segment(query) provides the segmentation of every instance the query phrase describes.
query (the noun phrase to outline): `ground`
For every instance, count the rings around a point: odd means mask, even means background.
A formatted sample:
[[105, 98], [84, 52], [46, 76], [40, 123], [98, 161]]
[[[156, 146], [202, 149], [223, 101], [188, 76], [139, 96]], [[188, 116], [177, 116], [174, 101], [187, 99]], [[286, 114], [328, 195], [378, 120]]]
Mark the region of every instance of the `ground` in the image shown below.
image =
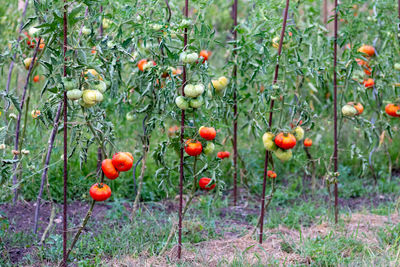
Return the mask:
[[[279, 195], [268, 211], [265, 222], [264, 241], [262, 245], [258, 244], [258, 232], [252, 235], [259, 212], [256, 197], [248, 194], [243, 189], [240, 206], [231, 208], [229, 198], [223, 197], [217, 200], [206, 194], [199, 194], [184, 221], [183, 238], [184, 245], [182, 262], [176, 260], [177, 247], [175, 238], [163, 257], [157, 255], [165, 244], [172, 221], [176, 219], [177, 201], [173, 199], [160, 202], [144, 203], [132, 220], [131, 213], [131, 202], [102, 203], [95, 206], [92, 217], [71, 257], [71, 262], [78, 266], [227, 266], [304, 265], [325, 266], [382, 264], [386, 266], [396, 266], [398, 262], [398, 238], [400, 234], [400, 218], [396, 210], [397, 195], [391, 194], [382, 195], [375, 193], [362, 197], [341, 199], [340, 204], [341, 215], [338, 225], [333, 224], [333, 211], [327, 207], [328, 196], [311, 198], [302, 195], [283, 203]], [[0, 204], [0, 210], [3, 220], [3, 240], [6, 245], [2, 260], [5, 266], [54, 266], [62, 256], [61, 221], [61, 206], [57, 204], [57, 214], [55, 218], [55, 225], [43, 246], [31, 245], [36, 243], [47, 224], [51, 206], [47, 203], [43, 203], [38, 236], [32, 234], [34, 207], [33, 202], [20, 202], [16, 205], [8, 204]], [[73, 233], [85, 214], [89, 204], [82, 202], [72, 202], [69, 206], [69, 227]]]

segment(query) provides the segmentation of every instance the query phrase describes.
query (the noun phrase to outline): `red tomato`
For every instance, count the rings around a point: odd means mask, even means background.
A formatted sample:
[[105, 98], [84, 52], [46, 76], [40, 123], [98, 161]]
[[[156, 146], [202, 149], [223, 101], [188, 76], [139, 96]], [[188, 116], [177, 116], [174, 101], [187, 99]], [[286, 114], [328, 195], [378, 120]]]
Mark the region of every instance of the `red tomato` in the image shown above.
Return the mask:
[[203, 64], [206, 60], [207, 62], [210, 55], [211, 57], [211, 52], [206, 50], [201, 50], [199, 56], [202, 57], [203, 57]]
[[374, 80], [372, 78], [368, 78], [366, 81], [365, 79], [363, 83], [366, 88], [370, 88], [374, 86]]
[[400, 117], [400, 106], [392, 103], [388, 104], [387, 104], [385, 108], [385, 112], [390, 116], [395, 117]]
[[277, 175], [274, 171], [270, 170], [267, 171], [267, 176], [270, 178], [274, 179], [278, 176]]
[[308, 138], [307, 137], [304, 141], [304, 146], [307, 147], [311, 147], [312, 145], [312, 139]]
[[112, 180], [116, 179], [119, 175], [119, 173], [113, 164], [111, 159], [106, 159], [102, 161], [102, 168], [104, 175], [108, 178]]
[[93, 185], [92, 186], [90, 189], [90, 196], [96, 201], [104, 201], [108, 199], [111, 195], [111, 190], [109, 186], [103, 183], [99, 184], [97, 183]]
[[208, 190], [208, 191], [213, 189], [214, 187], [215, 189], [216, 184], [207, 185], [210, 183], [211, 179], [209, 178], [204, 177], [199, 180], [199, 187], [203, 189]]
[[39, 77], [40, 79], [39, 75], [35, 75], [37, 76], [34, 76], [33, 81], [34, 82], [36, 83], [39, 82]]
[[197, 156], [201, 154], [202, 150], [202, 145], [199, 141], [195, 141], [195, 140], [190, 139], [186, 141], [185, 146], [185, 151], [188, 155], [193, 156]]
[[296, 139], [293, 135], [289, 133], [285, 133], [281, 132], [275, 138], [275, 144], [279, 147], [286, 150], [286, 149], [290, 149], [294, 147], [296, 144]]
[[230, 152], [226, 151], [222, 151], [217, 153], [217, 157], [221, 159], [228, 158], [230, 157]]
[[133, 159], [132, 155], [130, 155], [124, 152], [119, 152], [115, 154], [112, 159], [112, 163], [117, 170], [120, 171], [126, 171], [130, 170], [133, 165]]
[[207, 127], [201, 126], [199, 130], [199, 133], [201, 137], [205, 139], [210, 141], [211, 140], [215, 139], [216, 135], [216, 130], [212, 127]]

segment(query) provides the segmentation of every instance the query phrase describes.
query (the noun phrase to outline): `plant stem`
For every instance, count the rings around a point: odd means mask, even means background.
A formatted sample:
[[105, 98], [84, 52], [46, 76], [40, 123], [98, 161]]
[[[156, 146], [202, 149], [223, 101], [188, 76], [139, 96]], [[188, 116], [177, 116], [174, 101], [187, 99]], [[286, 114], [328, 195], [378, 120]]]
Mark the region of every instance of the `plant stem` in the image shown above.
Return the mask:
[[[276, 190], [275, 181], [275, 179], [272, 179], [271, 184], [271, 189], [270, 194], [266, 197], [267, 201], [264, 208], [265, 212], [266, 212], [271, 202], [273, 197]], [[261, 215], [258, 220], [257, 226], [254, 229], [252, 233], [253, 234], [254, 234], [259, 226], [260, 226], [261, 222]]]
[[[143, 156], [141, 157], [142, 163], [141, 172], [139, 178], [139, 184], [135, 199], [133, 204], [132, 215], [136, 212], [140, 199], [141, 192], [143, 185], [143, 180], [146, 167], [147, 156], [149, 148], [149, 137], [147, 133], [146, 125], [145, 124], [148, 116], [147, 114], [143, 120], [143, 121], [142, 125], [144, 134], [142, 139], [143, 151]], [[134, 177], [136, 168], [132, 171], [134, 171]]]
[[[182, 213], [182, 219], [188, 210], [191, 203], [194, 198], [196, 190], [197, 178], [196, 170], [197, 156], [196, 156], [194, 161], [193, 168], [194, 177], [193, 178], [192, 190], [190, 195], [188, 201], [187, 201]], [[159, 254], [161, 256], [164, 254], [168, 246], [171, 241], [174, 234], [175, 234], [176, 230], [177, 223], [175, 221], [172, 226], [166, 242], [166, 243], [162, 249]]]
[[[265, 161], [264, 164], [263, 187], [261, 200], [260, 213], [261, 213], [260, 218], [260, 224], [259, 243], [262, 244], [263, 240], [263, 226], [265, 206], [265, 197], [267, 177], [267, 172], [269, 157], [269, 151], [266, 151]], [[279, 71], [279, 62], [282, 49], [287, 20], [289, 4], [290, 0], [286, 0], [286, 4], [284, 13], [283, 18], [283, 22], [280, 36], [280, 40], [278, 49], [277, 64], [276, 62], [274, 77], [273, 84], [276, 84], [277, 82]], [[274, 102], [272, 98], [270, 105], [270, 111], [268, 125], [271, 130], [272, 122]], [[272, 162], [272, 157], [271, 159], [271, 164]]]
[[[92, 201], [91, 205], [83, 221], [81, 226], [78, 230], [78, 231], [75, 235], [70, 247], [67, 252], [66, 255], [66, 257], [64, 261], [65, 263], [68, 258], [75, 245], [78, 240], [80, 235], [85, 227], [88, 221], [92, 214], [93, 209], [96, 202], [97, 201], [93, 200]], [[59, 266], [64, 266], [62, 261]]]
[[58, 130], [60, 114], [61, 114], [61, 110], [63, 105], [63, 101], [60, 101], [59, 105], [58, 106], [53, 125], [53, 127], [48, 143], [48, 147], [46, 157], [44, 164], [44, 167], [41, 179], [41, 182], [39, 192], [37, 198], [35, 211], [34, 224], [34, 232], [36, 235], [38, 226], [38, 221], [40, 209], [40, 204], [42, 197], [44, 187], [44, 183], [47, 178], [48, 168], [50, 161], [52, 151], [56, 135]]
[[312, 168], [311, 173], [311, 185], [312, 193], [314, 196], [316, 184], [316, 169], [315, 162], [312, 157], [309, 151], [308, 147], [303, 146], [306, 153], [308, 159], [311, 164]]
[[[14, 148], [15, 151], [19, 151], [20, 126], [21, 122], [22, 113], [24, 106], [26, 95], [28, 89], [29, 81], [31, 74], [35, 64], [37, 53], [39, 49], [40, 43], [41, 38], [39, 36], [39, 41], [38, 41], [33, 55], [31, 64], [29, 66], [28, 72], [26, 78], [20, 105], [20, 112], [19, 112], [17, 121]], [[14, 205], [17, 200], [18, 196], [18, 189], [17, 168], [17, 162], [13, 164], [13, 185], [15, 188], [13, 189], [14, 193], [13, 201]], [[15, 154], [13, 160], [17, 160], [19, 155]]]

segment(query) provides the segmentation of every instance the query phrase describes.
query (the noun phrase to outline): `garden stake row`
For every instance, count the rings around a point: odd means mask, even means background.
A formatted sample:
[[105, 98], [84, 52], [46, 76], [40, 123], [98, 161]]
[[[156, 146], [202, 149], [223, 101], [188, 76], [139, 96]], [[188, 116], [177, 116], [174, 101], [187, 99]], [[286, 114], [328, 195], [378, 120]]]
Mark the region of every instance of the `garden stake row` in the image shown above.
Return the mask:
[[[36, 59], [37, 55], [40, 45], [41, 41], [40, 36], [38, 41], [32, 58], [32, 61], [30, 62], [28, 71], [23, 90], [23, 94], [21, 99], [20, 108], [18, 115], [15, 134], [14, 153], [13, 151], [14, 155], [13, 160], [17, 160], [20, 153], [19, 141], [20, 135], [20, 126], [21, 122], [22, 114], [24, 107], [25, 100], [29, 84], [30, 77], [35, 64]], [[15, 204], [17, 200], [18, 196], [18, 181], [17, 176], [19, 163], [15, 162], [13, 165], [13, 182], [14, 190], [13, 188], [14, 193], [13, 202]]]
[[[264, 165], [263, 184], [260, 211], [261, 212], [260, 216], [259, 225], [260, 223], [259, 243], [262, 244], [263, 240], [263, 224], [264, 220], [265, 202], [266, 185], [267, 179], [267, 173], [269, 157], [269, 151], [267, 150], [266, 152]], [[289, 4], [290, 0], [286, 0], [286, 4], [283, 17], [283, 21], [282, 28], [280, 36], [280, 40], [278, 49], [277, 62], [275, 69], [273, 84], [276, 84], [277, 82], [279, 70], [279, 62], [282, 49], [287, 20]], [[271, 99], [268, 125], [270, 129], [272, 124], [274, 101], [275, 100]], [[272, 157], [271, 160], [272, 163]]]
[[[63, 198], [63, 260], [61, 264], [63, 266], [67, 266], [67, 192], [68, 166], [67, 141], [68, 143], [67, 134], [67, 91], [68, 90], [64, 89], [63, 104], [63, 131], [64, 135], [63, 144], [63, 159], [64, 163], [63, 170], [63, 180], [64, 184], [63, 189], [64, 189]], [[67, 10], [68, 6], [67, 4], [67, 0], [64, 0], [64, 5], [63, 28], [63, 55], [64, 61], [63, 72], [63, 76], [66, 77], [67, 75], [66, 61], [67, 43]]]
[[[181, 110], [181, 118], [180, 141], [180, 170], [179, 193], [179, 211], [178, 234], [178, 258], [181, 259], [182, 245], [182, 221], [183, 213], [182, 215], [183, 209], [183, 193], [184, 165], [184, 136], [185, 114], [185, 110]], [[184, 87], [186, 83], [186, 68], [185, 63], [183, 67], [182, 86], [182, 96], [185, 96]], [[187, 47], [188, 35], [188, 29], [189, 28], [185, 27], [184, 32], [184, 47], [183, 51], [186, 51]], [[188, 0], [185, 0], [184, 16], [188, 19], [188, 4], [189, 6]]]
[[[17, 47], [18, 46], [21, 40], [21, 33], [23, 28], [25, 15], [26, 15], [27, 5], [28, 7], [29, 0], [26, 0], [24, 5], [23, 12], [21, 17], [21, 21], [18, 33], [17, 43]], [[16, 53], [14, 53], [11, 63], [10, 63], [8, 75], [6, 86], [6, 94], [8, 94], [10, 86], [12, 74], [16, 57]], [[9, 103], [7, 103], [5, 107], [5, 113], [6, 113], [9, 107]], [[3, 116], [5, 117], [5, 120], [7, 120], [7, 116]]]
[[338, 0], [335, 0], [335, 4], [334, 25], [334, 60], [333, 69], [334, 101], [334, 105], [333, 109], [334, 115], [334, 152], [333, 156], [334, 162], [334, 177], [335, 175], [334, 184], [334, 194], [335, 198], [334, 202], [335, 210], [335, 223], [339, 222], [338, 221], [338, 183], [337, 179], [338, 179], [337, 173], [338, 169], [338, 149], [337, 144], [338, 146], [337, 133], [337, 76], [336, 72], [337, 62], [337, 43], [338, 21], [338, 13], [337, 9], [338, 5]]
[[233, 157], [234, 171], [233, 184], [234, 206], [238, 205], [237, 204], [237, 148], [237, 123], [238, 119], [237, 100], [237, 62], [236, 58], [237, 50], [236, 52], [237, 46], [237, 28], [236, 30], [237, 24], [237, 14], [238, 0], [234, 0], [232, 14], [234, 23], [232, 32], [233, 32], [234, 43], [233, 54], [234, 61], [235, 61], [233, 69], [233, 81], [234, 79], [233, 88], [233, 107], [234, 111], [233, 134]]

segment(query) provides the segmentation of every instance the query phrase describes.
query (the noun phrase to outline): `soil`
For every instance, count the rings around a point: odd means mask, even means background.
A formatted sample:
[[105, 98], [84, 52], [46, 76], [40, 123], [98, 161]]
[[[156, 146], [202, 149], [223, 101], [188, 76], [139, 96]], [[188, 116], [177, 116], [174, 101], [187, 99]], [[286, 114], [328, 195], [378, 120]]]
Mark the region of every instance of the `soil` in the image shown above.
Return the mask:
[[[223, 244], [235, 244], [240, 241], [248, 244], [253, 241], [248, 240], [249, 237], [239, 237], [240, 232], [234, 229], [251, 230], [253, 226], [248, 223], [248, 215], [259, 215], [259, 209], [247, 204], [258, 200], [254, 197], [248, 196], [245, 192], [241, 192], [240, 206], [229, 208], [222, 208], [218, 211], [221, 218], [221, 223], [216, 222], [216, 232], [222, 234], [225, 239], [218, 241], [207, 241], [219, 246]], [[5, 216], [9, 222], [9, 233], [31, 233], [33, 228], [34, 221], [35, 203], [25, 202], [20, 202], [14, 205], [9, 203], [4, 204], [0, 204], [0, 217]], [[344, 208], [354, 211], [388, 202], [394, 202], [394, 196], [371, 195], [364, 197], [348, 199], [339, 199], [339, 205]], [[90, 204], [83, 202], [73, 202], [68, 204], [68, 218], [69, 224], [77, 226], [81, 223], [81, 219], [85, 216]], [[144, 207], [152, 212], [161, 211], [168, 213], [173, 213], [177, 211], [178, 207], [176, 200], [166, 200], [156, 203], [148, 203]], [[36, 249], [35, 246], [25, 247], [7, 247], [12, 263], [17, 264], [26, 255], [31, 253]], [[49, 203], [43, 203], [40, 210], [39, 227], [38, 233], [39, 239], [47, 225], [51, 211], [51, 207]], [[102, 221], [112, 207], [112, 204], [99, 203], [95, 205], [92, 215], [92, 220], [97, 221]], [[54, 225], [56, 233], [62, 234], [62, 206], [56, 203], [56, 213]], [[324, 202], [328, 199], [314, 199], [305, 195], [303, 201], [317, 201]], [[226, 225], [231, 225], [232, 231], [227, 230]], [[130, 211], [130, 204], [126, 203], [125, 206]]]

